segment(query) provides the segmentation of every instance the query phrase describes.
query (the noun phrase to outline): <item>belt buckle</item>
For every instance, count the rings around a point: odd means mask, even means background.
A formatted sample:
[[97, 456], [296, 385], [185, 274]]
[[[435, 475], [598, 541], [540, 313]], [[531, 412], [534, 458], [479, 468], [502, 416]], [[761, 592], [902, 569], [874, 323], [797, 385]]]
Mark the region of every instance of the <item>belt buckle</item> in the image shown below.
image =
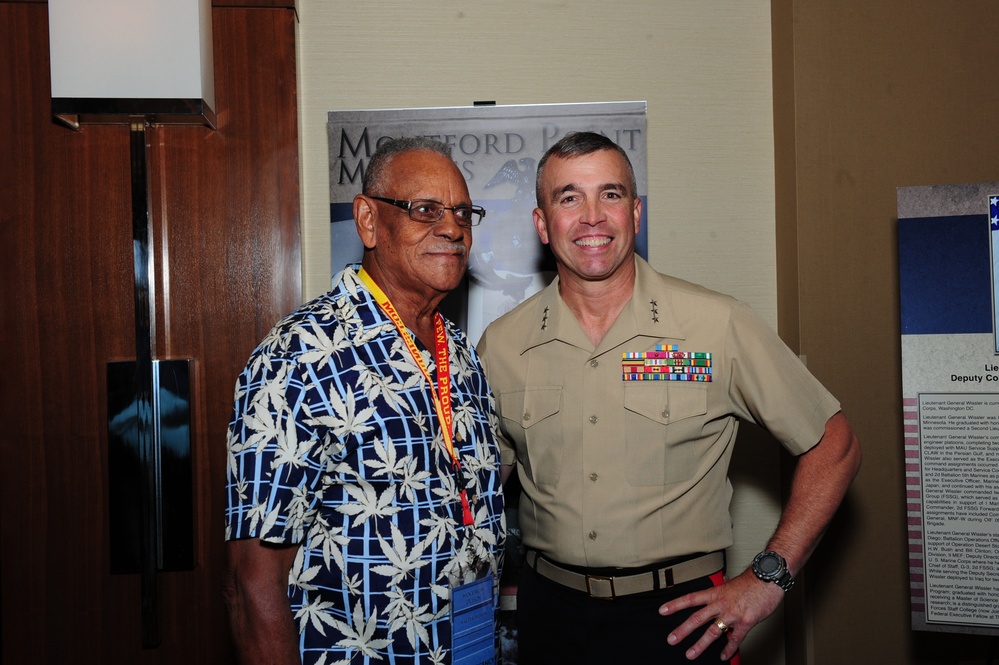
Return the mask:
[[674, 585], [673, 567], [658, 570], [659, 576], [660, 589], [667, 589], [673, 587]]
[[[613, 577], [605, 576], [598, 576], [586, 575], [586, 586], [588, 595], [592, 598], [608, 600], [614, 600], [616, 596]], [[593, 588], [591, 585], [591, 581], [602, 582], [608, 583], [610, 588], [610, 596], [600, 595], [595, 595]]]

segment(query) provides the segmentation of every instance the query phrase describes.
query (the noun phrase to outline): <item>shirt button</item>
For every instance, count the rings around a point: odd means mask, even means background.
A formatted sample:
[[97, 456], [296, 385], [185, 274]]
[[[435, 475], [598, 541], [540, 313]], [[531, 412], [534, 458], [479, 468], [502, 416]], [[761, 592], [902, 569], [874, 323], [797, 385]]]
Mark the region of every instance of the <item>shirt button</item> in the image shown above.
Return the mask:
[[594, 472], [594, 473], [589, 474], [589, 479], [594, 482], [596, 482], [598, 478], [598, 474]]
[[596, 415], [591, 415], [589, 418], [589, 422], [592, 424], [596, 424], [598, 420], [598, 419]]
[[664, 419], [668, 419], [670, 415], [669, 409], [665, 408], [662, 412], [662, 416]]
[[597, 539], [597, 535], [596, 531], [590, 531], [588, 534], [588, 538], [591, 540], [595, 540]]
[[523, 418], [524, 421], [529, 421], [531, 418], [531, 414], [529, 413], [524, 413]]
[[595, 360], [591, 360], [590, 365], [593, 369], [594, 368], [598, 367], [599, 363], [598, 361], [594, 359]]

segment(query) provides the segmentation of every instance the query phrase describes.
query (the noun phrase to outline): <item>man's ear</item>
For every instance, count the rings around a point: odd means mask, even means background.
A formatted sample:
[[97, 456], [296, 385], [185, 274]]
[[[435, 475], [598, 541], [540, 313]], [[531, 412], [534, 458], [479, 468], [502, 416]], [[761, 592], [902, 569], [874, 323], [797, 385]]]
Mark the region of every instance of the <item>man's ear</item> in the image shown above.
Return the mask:
[[363, 195], [359, 194], [353, 198], [353, 215], [357, 232], [363, 244], [366, 249], [373, 249], [376, 245], [377, 216], [373, 207], [371, 200]]
[[634, 227], [636, 236], [640, 233], [641, 227], [642, 201], [640, 197], [636, 196], [635, 195], [633, 211]]
[[549, 244], [547, 229], [544, 212], [541, 208], [535, 208], [532, 214], [534, 225], [540, 239], [543, 244]]

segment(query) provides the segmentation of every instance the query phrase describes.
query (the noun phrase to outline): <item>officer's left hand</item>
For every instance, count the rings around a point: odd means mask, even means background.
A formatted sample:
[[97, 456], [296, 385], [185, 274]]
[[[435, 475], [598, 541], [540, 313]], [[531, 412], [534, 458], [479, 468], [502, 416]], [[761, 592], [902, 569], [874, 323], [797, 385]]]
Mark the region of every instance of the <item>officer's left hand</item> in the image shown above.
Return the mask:
[[[751, 571], [747, 571], [719, 586], [685, 595], [661, 606], [659, 612], [665, 616], [690, 608], [702, 606], [667, 637], [670, 644], [677, 644], [701, 626], [708, 626], [702, 636], [685, 654], [690, 661], [700, 656], [712, 642], [727, 635], [727, 644], [721, 654], [721, 660], [728, 660], [734, 655], [750, 630], [761, 621], [771, 615], [782, 601], [785, 592], [776, 585], [759, 581]], [[718, 622], [724, 624], [728, 628], [723, 631]]]

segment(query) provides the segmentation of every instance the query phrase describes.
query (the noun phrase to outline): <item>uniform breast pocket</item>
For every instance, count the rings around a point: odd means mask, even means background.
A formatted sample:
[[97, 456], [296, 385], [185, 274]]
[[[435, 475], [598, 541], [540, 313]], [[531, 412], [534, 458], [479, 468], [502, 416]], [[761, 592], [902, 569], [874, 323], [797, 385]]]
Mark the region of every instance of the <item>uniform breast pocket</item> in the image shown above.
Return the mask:
[[697, 445], [707, 408], [707, 392], [705, 387], [694, 385], [669, 385], [671, 381], [627, 382], [624, 388], [627, 469], [629, 481], [637, 486], [654, 486], [671, 484], [686, 481], [697, 467]]
[[562, 403], [562, 386], [538, 386], [523, 390], [505, 391], [498, 396], [503, 430], [515, 442], [519, 463], [524, 465], [524, 470], [536, 485], [557, 486], [562, 459], [563, 439], [559, 415]]

